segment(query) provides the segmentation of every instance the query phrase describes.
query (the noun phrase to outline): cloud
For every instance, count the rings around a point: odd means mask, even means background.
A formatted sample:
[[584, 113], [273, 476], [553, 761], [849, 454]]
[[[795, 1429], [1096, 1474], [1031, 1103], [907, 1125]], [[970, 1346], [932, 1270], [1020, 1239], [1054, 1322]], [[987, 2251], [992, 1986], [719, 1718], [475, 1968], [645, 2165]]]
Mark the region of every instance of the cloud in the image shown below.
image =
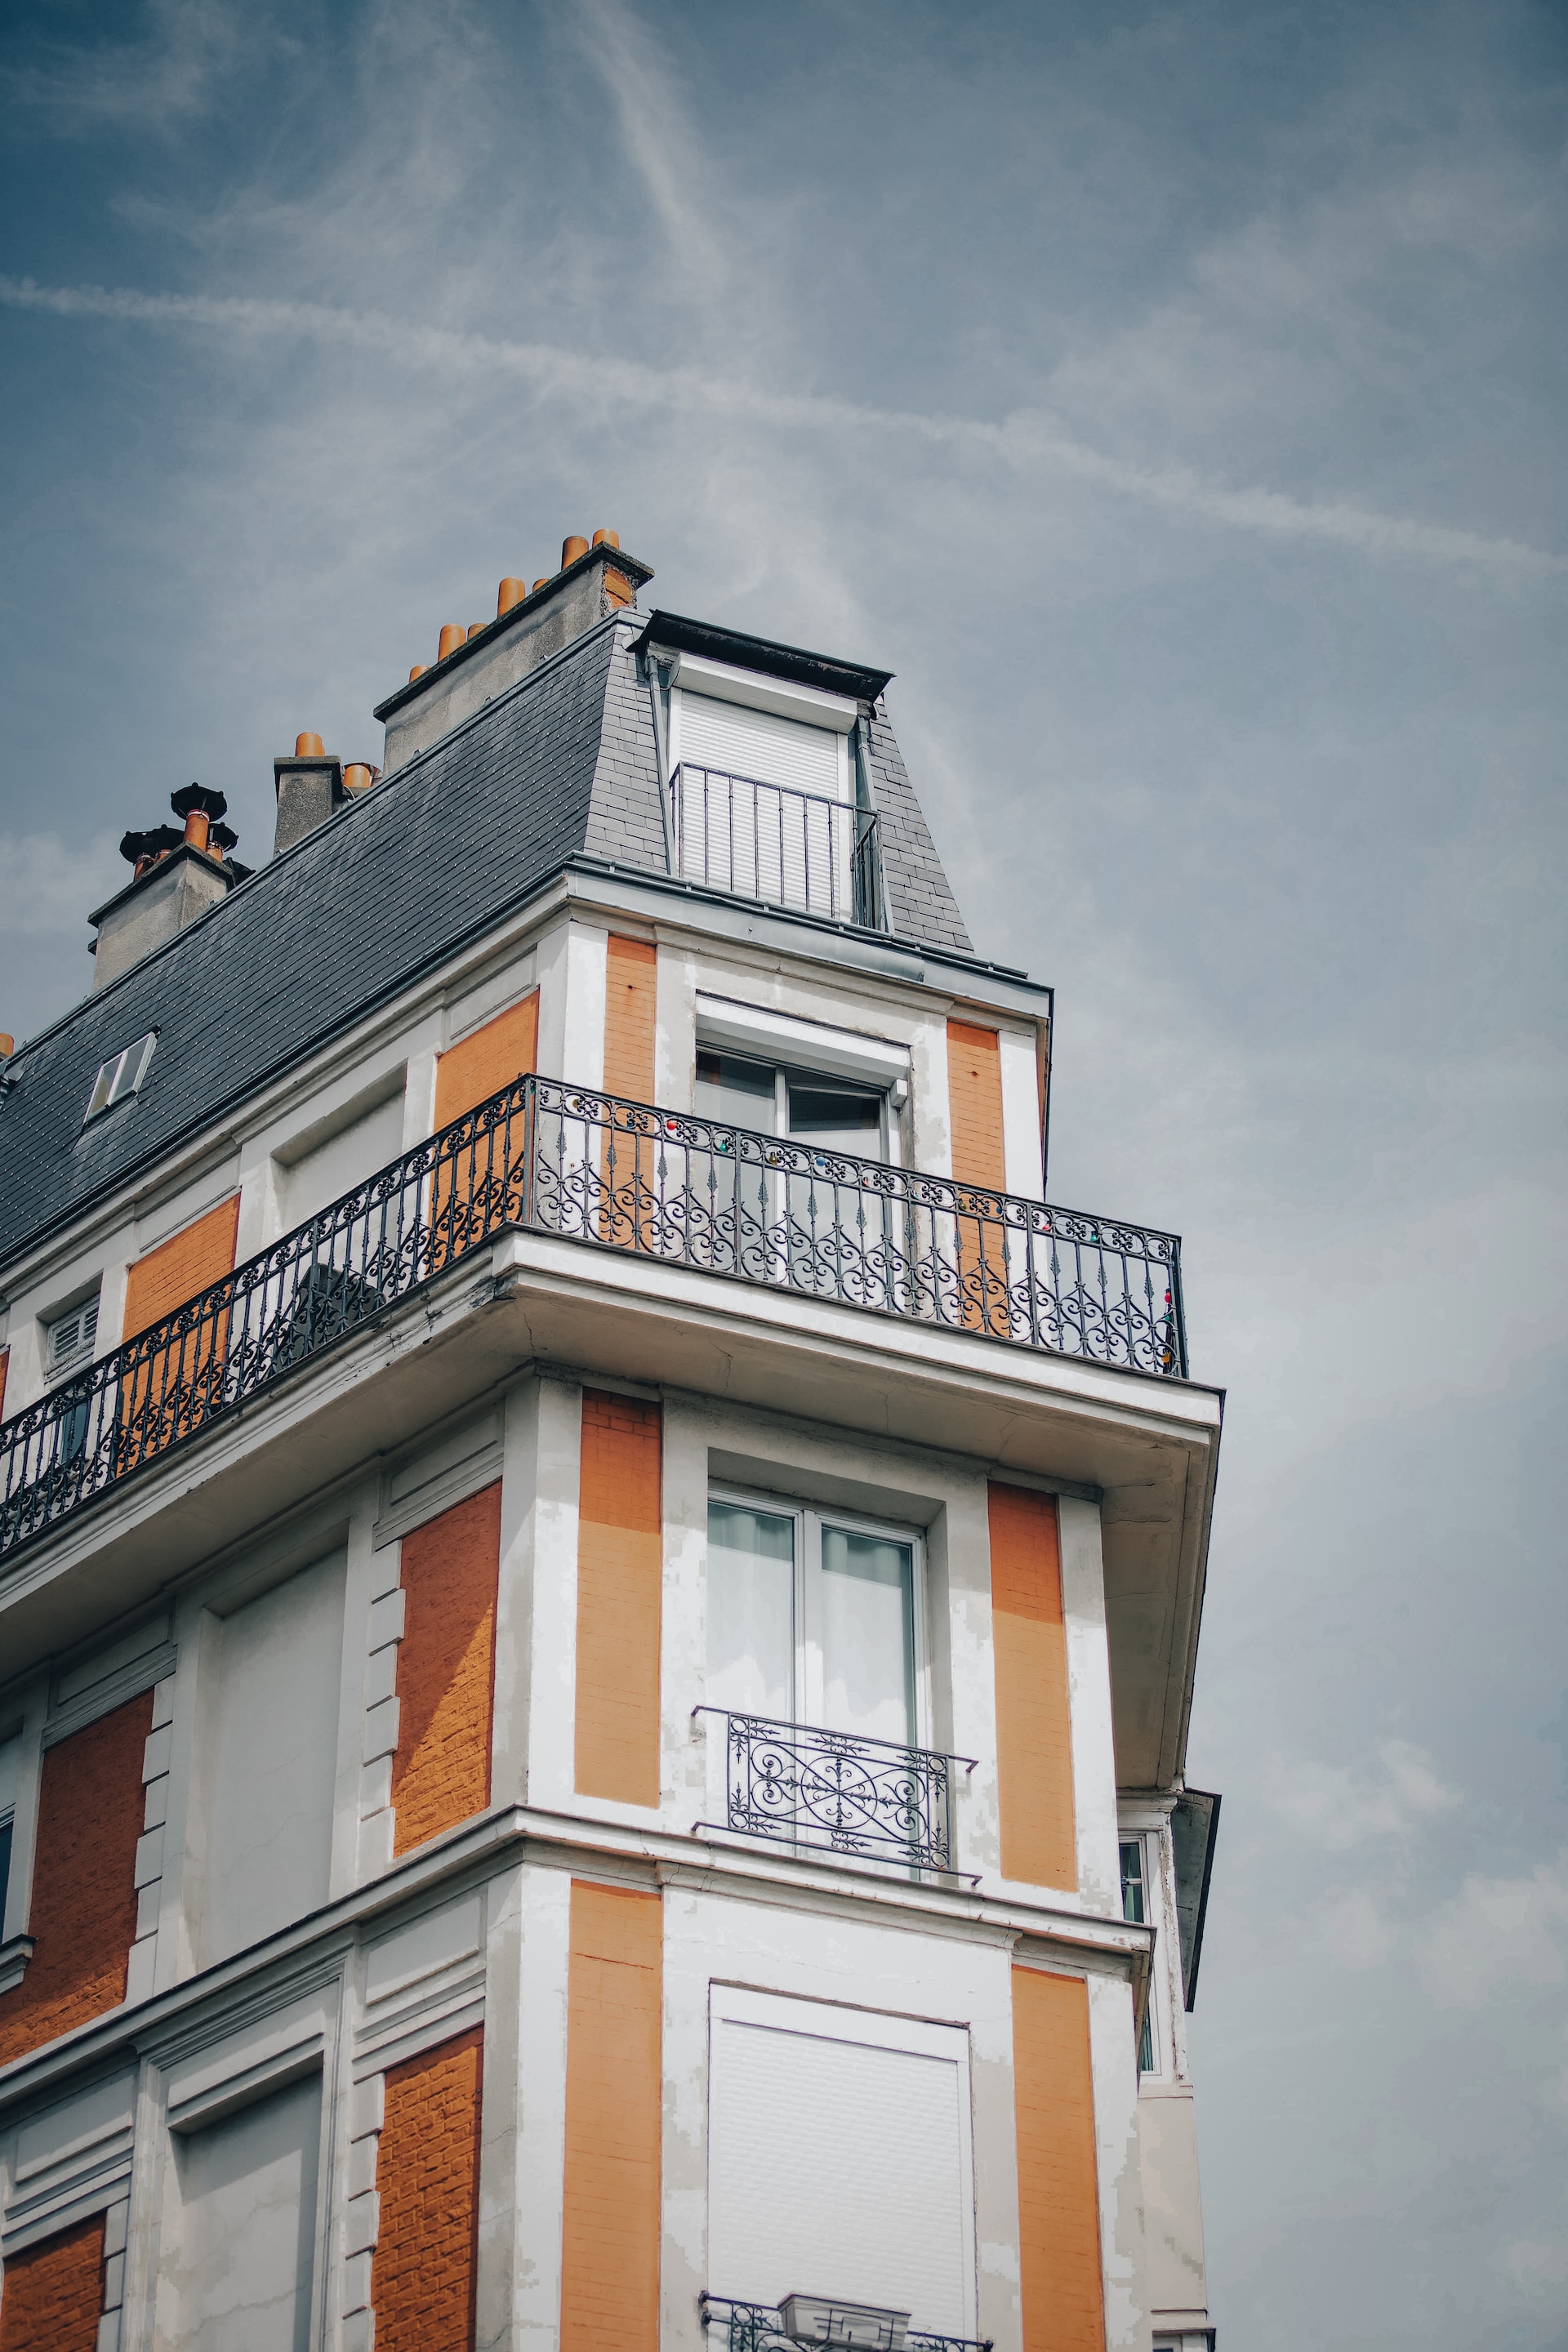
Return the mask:
[[1467, 1875], [1457, 1895], [1436, 1912], [1419, 1951], [1419, 1969], [1431, 1997], [1442, 2006], [1480, 2008], [1502, 1987], [1517, 1982], [1547, 1987], [1568, 1981], [1568, 1847], [1552, 1862], [1542, 1864], [1530, 1874], [1511, 1878]]
[[303, 339], [358, 348], [384, 358], [462, 374], [510, 376], [530, 386], [540, 399], [562, 398], [607, 413], [664, 411], [764, 426], [774, 431], [886, 436], [988, 457], [1016, 475], [1059, 473], [1162, 509], [1175, 517], [1258, 534], [1343, 547], [1371, 558], [1403, 558], [1482, 572], [1500, 583], [1518, 584], [1568, 570], [1561, 557], [1525, 544], [1386, 514], [1342, 500], [1307, 502], [1262, 488], [1233, 488], [1186, 466], [1144, 467], [1092, 447], [1044, 409], [1021, 407], [999, 422], [913, 410], [889, 409], [830, 394], [771, 391], [705, 367], [656, 367], [632, 360], [437, 327], [325, 303], [243, 296], [148, 293], [138, 289], [41, 285], [30, 278], [0, 277], [0, 304], [52, 315], [273, 340]]
[[1398, 1940], [1399, 1930], [1378, 1890], [1362, 1887], [1330, 1901], [1317, 1915], [1319, 1935], [1331, 1958], [1341, 1967], [1358, 1970], [1380, 1966], [1390, 1957]]
[[1568, 2284], [1568, 2242], [1549, 2245], [1530, 2242], [1518, 2242], [1506, 2248], [1504, 2264], [1516, 2285], [1528, 2294], [1543, 2294]]
[[55, 129], [87, 136], [110, 124], [127, 125], [142, 132], [164, 131], [205, 110], [217, 81], [234, 69], [245, 46], [247, 16], [224, 0], [147, 0], [148, 37], [142, 40], [47, 47], [38, 64], [6, 70], [0, 84], [16, 107], [47, 113]]
[[118, 862], [115, 840], [107, 831], [68, 843], [57, 834], [41, 832], [22, 835], [0, 832], [0, 930], [12, 937], [43, 938], [68, 929], [79, 939], [85, 930], [85, 911], [130, 878], [127, 869]]
[[1275, 1810], [1301, 1833], [1330, 1852], [1343, 1852], [1376, 1838], [1402, 1838], [1460, 1803], [1459, 1794], [1441, 1782], [1426, 1751], [1410, 1742], [1387, 1738], [1377, 1745], [1377, 1765], [1339, 1766], [1310, 1761], [1291, 1765], [1278, 1758], [1272, 1767], [1270, 1797]]

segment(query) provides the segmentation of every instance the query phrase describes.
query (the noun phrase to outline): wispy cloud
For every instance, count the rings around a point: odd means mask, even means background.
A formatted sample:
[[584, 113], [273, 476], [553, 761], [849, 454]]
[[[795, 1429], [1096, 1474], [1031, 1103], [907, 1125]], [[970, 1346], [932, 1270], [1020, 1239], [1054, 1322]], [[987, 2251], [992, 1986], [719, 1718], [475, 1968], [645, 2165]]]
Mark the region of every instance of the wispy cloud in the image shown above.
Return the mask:
[[393, 362], [513, 377], [543, 399], [565, 397], [605, 410], [665, 410], [806, 433], [903, 436], [915, 443], [984, 454], [1019, 475], [1060, 472], [1180, 517], [1243, 531], [1337, 546], [1373, 558], [1395, 557], [1469, 569], [1514, 583], [1563, 572], [1563, 558], [1520, 542], [1390, 515], [1344, 501], [1306, 502], [1261, 488], [1232, 488], [1187, 467], [1141, 467], [1090, 446], [1043, 409], [1021, 408], [999, 421], [874, 405], [825, 394], [776, 392], [703, 368], [662, 368], [619, 357], [421, 324], [374, 311], [312, 302], [256, 297], [153, 293], [134, 289], [39, 284], [30, 278], [0, 277], [0, 304], [51, 315], [275, 340], [303, 338], [354, 346]]
[[55, 131], [87, 136], [109, 124], [131, 125], [142, 133], [158, 131], [203, 112], [217, 82], [233, 69], [245, 49], [255, 21], [226, 0], [148, 0], [146, 37], [47, 47], [26, 68], [8, 68], [0, 78], [0, 89], [16, 106], [43, 112]]
[[1405, 1837], [1429, 1819], [1453, 1809], [1460, 1801], [1458, 1793], [1442, 1783], [1428, 1756], [1417, 1745], [1387, 1738], [1377, 1744], [1376, 1761], [1356, 1766], [1330, 1765], [1311, 1760], [1289, 1765], [1277, 1761], [1273, 1775], [1272, 1801], [1276, 1811], [1303, 1834], [1329, 1851], [1344, 1851], [1372, 1840]]

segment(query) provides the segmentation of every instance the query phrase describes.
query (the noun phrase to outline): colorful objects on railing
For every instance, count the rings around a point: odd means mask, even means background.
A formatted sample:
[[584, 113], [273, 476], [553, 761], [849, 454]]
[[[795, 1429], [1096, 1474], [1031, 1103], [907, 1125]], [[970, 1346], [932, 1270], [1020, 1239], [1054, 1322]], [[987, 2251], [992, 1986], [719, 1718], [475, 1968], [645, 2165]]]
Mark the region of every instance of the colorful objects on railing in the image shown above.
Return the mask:
[[529, 1076], [519, 1080], [116, 1350], [26, 1408], [0, 1429], [0, 1556], [33, 1537], [309, 1362], [508, 1227], [520, 1227], [831, 1303], [1154, 1375], [1186, 1376], [1177, 1237], [1090, 1216]]
[[734, 1833], [950, 1874], [954, 1871], [951, 1765], [972, 1767], [974, 1760], [830, 1729], [700, 1706], [694, 1713], [719, 1716], [726, 1725], [727, 1819], [721, 1823], [698, 1822], [696, 1829], [719, 1828]]

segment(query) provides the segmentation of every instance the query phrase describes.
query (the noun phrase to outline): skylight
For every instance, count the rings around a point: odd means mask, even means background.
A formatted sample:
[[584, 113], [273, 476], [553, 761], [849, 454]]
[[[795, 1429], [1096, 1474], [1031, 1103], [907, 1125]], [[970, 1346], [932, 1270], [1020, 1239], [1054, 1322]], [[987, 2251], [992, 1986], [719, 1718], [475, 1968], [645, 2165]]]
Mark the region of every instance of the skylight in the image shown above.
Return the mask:
[[97, 1075], [85, 1116], [84, 1125], [137, 1092], [151, 1058], [158, 1033], [152, 1031], [101, 1066]]

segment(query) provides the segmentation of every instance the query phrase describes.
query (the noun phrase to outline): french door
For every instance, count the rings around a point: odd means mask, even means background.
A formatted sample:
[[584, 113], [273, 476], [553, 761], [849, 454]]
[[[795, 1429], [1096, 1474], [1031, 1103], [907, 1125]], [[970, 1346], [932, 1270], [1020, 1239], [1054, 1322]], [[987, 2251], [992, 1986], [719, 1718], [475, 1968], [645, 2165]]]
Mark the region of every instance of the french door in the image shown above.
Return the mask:
[[907, 1745], [921, 1745], [925, 1719], [921, 1545], [913, 1535], [852, 1516], [717, 1491], [710, 1498], [708, 1589], [708, 1701], [714, 1707]]

